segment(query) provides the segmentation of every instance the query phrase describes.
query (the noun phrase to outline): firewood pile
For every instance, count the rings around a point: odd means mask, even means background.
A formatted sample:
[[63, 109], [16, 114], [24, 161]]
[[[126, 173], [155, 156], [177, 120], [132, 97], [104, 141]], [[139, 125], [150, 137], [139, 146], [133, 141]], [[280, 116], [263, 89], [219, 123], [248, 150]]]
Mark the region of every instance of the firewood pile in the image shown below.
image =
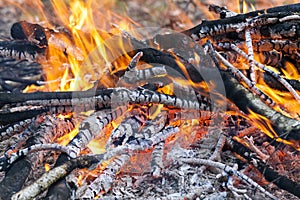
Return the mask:
[[[239, 13], [220, 6], [192, 1], [168, 1], [170, 8], [174, 9], [166, 26], [150, 28], [127, 17], [110, 12], [121, 2], [85, 2], [76, 0], [68, 2], [55, 0], [30, 4], [19, 1], [8, 1], [8, 7], [0, 7], [1, 12], [13, 17], [0, 19], [9, 26], [0, 26], [0, 142], [0, 199], [213, 199], [296, 199], [300, 197], [300, 121], [298, 111], [300, 103], [299, 89], [300, 53], [300, 4], [292, 4]], [[218, 18], [198, 22], [204, 12]], [[190, 21], [179, 14], [185, 12], [196, 17]], [[184, 26], [198, 19], [197, 25]], [[136, 5], [130, 0], [129, 5], [134, 9]], [[20, 13], [29, 13], [29, 18]]]

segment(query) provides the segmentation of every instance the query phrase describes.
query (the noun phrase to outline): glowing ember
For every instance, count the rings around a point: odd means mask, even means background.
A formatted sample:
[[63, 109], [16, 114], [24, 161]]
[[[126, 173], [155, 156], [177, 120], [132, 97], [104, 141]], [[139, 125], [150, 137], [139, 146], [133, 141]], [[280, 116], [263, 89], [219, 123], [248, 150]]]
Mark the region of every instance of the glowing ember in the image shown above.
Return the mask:
[[[182, 148], [185, 152], [195, 141], [213, 138], [216, 143], [216, 147], [208, 147], [217, 151], [217, 145], [223, 148], [225, 141], [219, 143], [223, 136], [224, 121], [235, 115], [244, 118], [234, 121], [235, 128], [239, 129], [243, 120], [250, 120], [254, 126], [247, 132], [233, 138], [250, 149], [249, 140], [240, 137], [248, 134], [256, 127], [276, 142], [287, 144], [300, 151], [300, 141], [286, 139], [286, 136], [279, 135], [271, 120], [264, 116], [255, 112], [245, 105], [245, 109], [243, 114], [228, 101], [225, 94], [217, 93], [218, 83], [211, 80], [207, 81], [205, 76], [202, 81], [195, 81], [195, 75], [187, 66], [193, 64], [198, 67], [206, 59], [201, 55], [194, 52], [190, 59], [184, 60], [182, 56], [170, 51], [175, 49], [165, 47], [154, 40], [148, 41], [161, 52], [166, 52], [181, 73], [173, 77], [169, 74], [159, 74], [152, 77], [155, 84], [147, 80], [140, 80], [133, 84], [123, 80], [117, 75], [131, 73], [136, 77], [138, 72], [142, 71], [144, 76], [151, 74], [156, 65], [133, 59], [133, 45], [123, 38], [132, 36], [138, 39], [144, 39], [154, 33], [142, 33], [136, 30], [142, 26], [123, 13], [119, 7], [120, 1], [113, 1], [73, 0], [69, 1], [51, 0], [53, 17], [48, 14], [41, 3], [35, 3], [38, 13], [36, 17], [44, 29], [47, 38], [46, 53], [38, 56], [37, 61], [42, 64], [45, 82], [42, 86], [31, 85], [22, 91], [26, 93], [38, 91], [49, 92], [72, 91], [84, 91], [97, 88], [106, 88], [103, 96], [94, 97], [99, 103], [100, 110], [77, 113], [57, 114], [57, 118], [61, 120], [83, 116], [91, 120], [78, 123], [74, 129], [56, 140], [59, 145], [47, 147], [64, 152], [64, 146], [71, 145], [66, 154], [73, 159], [78, 155], [93, 154], [111, 155], [101, 165], [92, 170], [84, 169], [77, 172], [77, 183], [80, 187], [86, 184], [92, 184], [99, 179], [112, 180], [120, 173], [150, 173], [155, 177], [160, 177], [160, 167], [169, 164], [171, 159], [167, 158], [167, 154]], [[264, 81], [263, 76], [264, 70], [255, 68], [253, 76], [258, 76], [247, 85], [246, 81], [239, 83], [249, 89], [261, 91], [261, 97], [269, 97], [275, 102], [275, 106], [269, 108], [291, 118], [298, 119], [299, 103], [290, 92], [281, 91], [274, 89]], [[185, 30], [189, 27], [195, 26], [189, 17], [171, 1], [169, 2], [172, 12], [168, 13], [174, 21], [170, 20], [169, 27], [178, 30]], [[296, 66], [290, 62], [286, 62], [285, 68], [281, 70], [270, 66], [266, 66], [289, 81], [299, 79], [299, 73]], [[240, 56], [232, 64], [234, 69], [241, 70], [241, 76], [251, 71], [251, 59]], [[238, 1], [234, 6], [241, 3], [240, 8], [230, 14], [245, 13], [255, 9], [253, 4], [247, 5], [247, 1]], [[110, 188], [111, 181], [99, 191], [95, 190], [91, 192], [96, 198], [101, 198], [101, 193], [107, 192]], [[158, 143], [168, 128], [180, 132], [167, 137]], [[122, 91], [123, 85], [135, 91], [126, 96], [126, 91]], [[214, 37], [208, 34], [206, 38], [199, 42], [201, 45]], [[191, 110], [194, 101], [201, 102], [197, 109]], [[171, 98], [175, 98], [174, 105], [170, 106], [165, 102]], [[224, 72], [229, 68], [224, 62], [219, 70]], [[255, 59], [262, 60], [260, 53], [253, 54]], [[110, 87], [120, 87], [120, 90], [111, 92]], [[166, 96], [159, 95], [146, 87], [152, 88]], [[50, 171], [50, 164], [44, 164], [45, 171]], [[30, 34], [27, 39], [32, 42], [37, 42]], [[196, 47], [184, 40], [188, 48]], [[247, 45], [242, 45], [241, 49], [250, 51]], [[134, 55], [150, 56], [138, 51]], [[145, 88], [137, 87], [139, 83], [147, 84]], [[210, 160], [219, 159], [214, 152]], [[26, 4], [25, 10], [32, 12], [30, 6]], [[193, 2], [197, 6], [202, 7], [202, 2]], [[130, 105], [122, 107], [121, 100]], [[150, 90], [153, 94], [150, 98], [146, 97]], [[186, 102], [180, 99], [180, 95], [187, 98]], [[58, 99], [68, 106], [70, 102]], [[285, 152], [280, 152], [279, 156], [283, 159]], [[154, 161], [150, 159], [155, 155], [159, 158]], [[119, 113], [113, 109], [123, 107]], [[112, 154], [118, 150], [124, 154]], [[265, 150], [270, 152], [274, 149], [268, 149], [265, 144]], [[212, 60], [204, 64], [213, 65]], [[223, 112], [227, 108], [235, 111]], [[262, 161], [269, 160], [267, 155]], [[208, 19], [215, 16], [210, 13]], [[10, 156], [18, 150], [12, 150]], [[215, 111], [214, 104], [219, 104]], [[219, 138], [214, 138], [216, 132]], [[228, 173], [225, 177], [233, 176]], [[163, 69], [169, 67], [162, 65]], [[142, 42], [138, 45], [143, 46]]]

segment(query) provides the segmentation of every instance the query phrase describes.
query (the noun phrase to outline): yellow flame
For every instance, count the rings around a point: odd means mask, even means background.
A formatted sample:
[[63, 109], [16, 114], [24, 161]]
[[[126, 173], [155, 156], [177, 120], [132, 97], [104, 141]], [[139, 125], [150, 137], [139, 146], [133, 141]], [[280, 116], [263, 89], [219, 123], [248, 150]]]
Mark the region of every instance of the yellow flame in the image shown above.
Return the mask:
[[62, 137], [58, 138], [56, 142], [64, 146], [65, 146], [77, 135], [78, 131], [78, 126], [79, 126], [78, 124], [76, 128], [75, 128], [67, 134], [63, 135]]
[[101, 154], [106, 152], [105, 145], [106, 144], [102, 144], [97, 140], [92, 140], [91, 143], [90, 141], [88, 145], [87, 145], [90, 150], [95, 154]]
[[[31, 86], [23, 91], [30, 92], [38, 90], [43, 91], [65, 91], [86, 90], [91, 88], [103, 76], [108, 72], [111, 67], [113, 59], [123, 54], [126, 64], [120, 63], [116, 66], [126, 66], [130, 59], [126, 54], [128, 47], [123, 45], [121, 36], [116, 44], [114, 41], [106, 42], [111, 37], [110, 33], [116, 34], [116, 28], [113, 28], [112, 24], [115, 24], [122, 30], [128, 31], [133, 30], [133, 26], [139, 26], [126, 16], [120, 16], [110, 10], [115, 6], [116, 1], [73, 0], [69, 1], [51, 0], [52, 5], [54, 12], [52, 17], [57, 18], [61, 26], [66, 28], [64, 30], [56, 31], [54, 26], [49, 19], [46, 26], [55, 30], [51, 31], [47, 35], [48, 42], [47, 55], [47, 59], [41, 59], [40, 62], [43, 66], [44, 73], [48, 84], [41, 87]], [[40, 4], [37, 9], [40, 11], [44, 10]], [[41, 15], [47, 20], [45, 14]], [[109, 83], [104, 83], [104, 85], [109, 85]]]
[[281, 69], [284, 74], [287, 77], [285, 78], [299, 80], [299, 75], [298, 71], [294, 65], [289, 62], [286, 62], [285, 69]]
[[45, 163], [44, 167], [46, 172], [47, 172], [51, 169], [49, 164], [47, 163]]
[[280, 138], [274, 129], [270, 121], [265, 117], [252, 111], [249, 108], [249, 113], [248, 117], [254, 122], [254, 125], [264, 132], [267, 136], [277, 141], [278, 142], [284, 143], [288, 145], [293, 146], [295, 149], [300, 150], [299, 142], [291, 141]]

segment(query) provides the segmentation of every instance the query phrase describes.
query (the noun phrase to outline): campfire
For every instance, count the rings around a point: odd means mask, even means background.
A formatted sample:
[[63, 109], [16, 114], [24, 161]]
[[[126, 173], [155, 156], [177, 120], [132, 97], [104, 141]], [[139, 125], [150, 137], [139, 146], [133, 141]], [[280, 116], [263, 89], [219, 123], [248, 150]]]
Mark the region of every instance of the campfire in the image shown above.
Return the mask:
[[225, 199], [297, 199], [300, 195], [300, 142], [300, 120], [298, 111], [300, 107], [299, 70], [300, 4], [270, 5], [268, 9], [261, 5], [240, 1], [226, 7], [198, 1], [80, 1], [39, 1], [35, 2], [3, 0], [7, 5], [0, 8], [5, 14], [0, 30], [0, 138], [1, 146], [0, 169], [1, 173], [0, 192], [1, 199]]

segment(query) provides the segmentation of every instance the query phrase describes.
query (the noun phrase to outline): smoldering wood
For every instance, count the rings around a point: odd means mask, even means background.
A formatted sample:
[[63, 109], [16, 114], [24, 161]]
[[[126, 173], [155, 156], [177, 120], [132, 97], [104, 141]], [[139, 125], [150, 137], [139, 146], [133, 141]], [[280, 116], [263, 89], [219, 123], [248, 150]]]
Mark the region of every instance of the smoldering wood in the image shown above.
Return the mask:
[[[247, 28], [253, 28], [270, 25], [280, 23], [285, 17], [293, 15], [295, 13], [296, 14], [300, 11], [294, 10], [294, 13], [285, 11], [281, 12], [262, 13], [262, 11], [256, 11], [244, 14], [239, 14], [235, 16], [221, 19], [217, 20], [208, 21], [204, 21], [200, 24], [188, 30], [181, 32], [184, 34], [200, 39], [207, 37], [213, 37], [217, 35], [226, 34], [232, 32], [237, 32], [242, 31]], [[295, 8], [299, 6], [299, 4], [294, 4]], [[263, 31], [260, 32], [263, 33]]]
[[11, 41], [0, 41], [0, 53], [9, 57], [20, 59], [21, 58], [31, 58], [35, 59], [38, 54], [44, 54], [46, 50], [45, 48], [42, 48], [38, 46], [34, 43], [30, 41], [22, 40], [13, 40]]
[[[255, 48], [254, 50], [256, 54], [259, 58], [261, 64], [265, 65], [269, 65], [274, 67], [280, 71], [285, 68], [285, 64], [289, 57], [282, 54], [282, 52], [272, 51], [274, 50], [266, 51], [261, 51], [257, 52]], [[243, 51], [243, 43], [241, 42], [232, 41], [230, 42], [218, 42], [214, 45], [213, 43], [214, 49], [219, 50], [221, 55], [226, 58], [229, 62], [234, 63], [238, 61], [239, 61], [239, 56], [237, 52], [232, 50], [231, 51], [231, 46], [235, 46], [241, 51]], [[256, 43], [252, 44], [255, 45]]]
[[[55, 117], [49, 116], [43, 117], [39, 117], [43, 119], [35, 119], [38, 120], [42, 120], [40, 124], [37, 126], [35, 121], [22, 132], [15, 141], [15, 144], [11, 144], [8, 149], [0, 159], [1, 163], [1, 171], [6, 170], [11, 166], [18, 157], [25, 157], [21, 150], [19, 154], [10, 153], [23, 147], [24, 140], [25, 142], [25, 147], [29, 148], [30, 151], [30, 146], [34, 147], [36, 144], [38, 148], [38, 146], [43, 144], [52, 146], [48, 143], [53, 143], [56, 138], [60, 137], [64, 134], [67, 133], [74, 128], [74, 124], [78, 119], [74, 118], [71, 120], [61, 120]], [[36, 165], [39, 161], [40, 153], [34, 153], [30, 155], [30, 159], [31, 158], [35, 157], [34, 162], [31, 162], [32, 166]]]
[[[86, 146], [92, 138], [94, 138], [106, 125], [120, 116], [126, 111], [127, 107], [121, 107], [114, 111], [110, 112], [98, 111], [98, 114], [89, 117], [81, 123], [81, 125], [79, 128], [79, 132], [75, 138], [71, 140], [67, 146], [69, 149], [69, 155], [74, 156], [76, 154]], [[129, 158], [127, 154], [125, 155], [121, 154], [119, 159], [122, 164], [117, 165], [113, 164], [108, 166], [107, 169], [110, 173], [110, 175], [105, 174], [96, 179], [83, 195], [87, 198], [93, 198], [95, 194], [99, 193], [103, 188], [106, 192], [110, 187], [115, 175], [123, 165]], [[126, 135], [127, 138], [131, 137], [130, 141], [125, 141], [125, 144], [133, 140], [137, 140], [136, 137], [139, 128], [143, 123], [132, 117], [125, 118], [121, 126], [114, 130], [110, 138], [107, 143], [108, 151], [114, 151], [109, 147], [113, 144], [117, 146], [121, 144], [119, 144], [114, 142], [113, 137], [116, 135], [122, 137], [122, 133]], [[48, 193], [48, 197], [54, 195], [61, 195], [61, 193], [68, 193], [63, 180], [62, 180], [57, 183], [51, 187], [51, 192]], [[165, 123], [158, 123], [152, 122], [152, 124], [148, 124], [142, 128], [141, 132], [148, 133], [150, 128], [150, 133], [154, 132], [155, 133], [160, 131], [163, 127]], [[61, 188], [65, 186], [64, 192], [59, 192], [60, 190], [54, 188]], [[147, 139], [147, 135], [142, 138], [137, 139]], [[100, 121], [95, 123], [95, 119], [96, 120]], [[62, 160], [62, 156], [58, 159]], [[114, 170], [111, 172], [110, 168]], [[122, 132], [121, 134], [116, 132]], [[160, 119], [157, 121], [161, 122]], [[155, 126], [151, 129], [150, 127]], [[99, 126], [94, 126], [97, 124]]]
[[270, 167], [267, 163], [263, 161], [254, 153], [250, 150], [240, 143], [232, 139], [231, 138], [228, 142], [232, 149], [232, 151], [237, 153], [247, 160], [247, 161], [255, 166], [264, 176], [268, 181], [273, 183], [279, 187], [280, 188], [285, 190], [298, 197], [300, 197], [300, 184], [292, 180], [276, 171]]
[[[78, 123], [78, 119], [74, 118], [70, 120], [61, 120], [55, 117], [46, 116], [44, 120], [37, 126], [35, 121], [19, 136], [19, 140], [16, 140], [16, 144], [10, 146], [9, 151], [13, 151], [16, 149], [22, 148], [22, 144], [17, 144], [26, 141], [26, 146], [31, 147], [29, 146], [35, 145], [39, 145], [43, 146], [43, 144], [50, 144], [56, 139], [67, 133], [74, 128], [74, 124]], [[28, 175], [32, 170], [36, 169], [37, 165], [41, 163], [43, 159], [42, 153], [36, 152], [36, 153], [32, 153], [28, 156], [21, 156], [17, 161], [13, 163], [9, 161], [9, 156], [5, 154], [8, 159], [1, 159], [2, 164], [1, 165], [1, 170], [6, 170], [6, 173], [11, 173], [10, 171], [18, 166], [18, 162], [28, 162], [28, 170], [26, 167], [24, 170], [29, 172], [24, 174], [23, 169], [18, 171], [14, 172], [14, 176], [18, 177], [19, 176], [23, 176], [27, 175], [24, 179], [28, 178]], [[24, 181], [23, 183], [21, 178], [20, 180], [16, 180], [13, 184], [19, 184], [23, 187]], [[9, 188], [9, 183], [3, 182], [3, 188]], [[15, 191], [10, 191], [10, 196], [17, 192]], [[5, 192], [8, 193], [9, 191]]]
[[[14, 153], [10, 153], [6, 152], [5, 153], [4, 155], [0, 157], [0, 162], [2, 167], [3, 165], [5, 168], [10, 165], [18, 159], [22, 157], [26, 156], [33, 152], [42, 151], [44, 150], [57, 151], [64, 153], [68, 155], [70, 154], [70, 152], [69, 148], [58, 144], [52, 143], [50, 144], [35, 144], [23, 149], [19, 150], [18, 151]], [[2, 168], [0, 169], [1, 171], [2, 169]]]
[[161, 172], [163, 168], [163, 155], [165, 142], [163, 141], [154, 146], [154, 148], [152, 154], [152, 158], [150, 163], [151, 165], [151, 173], [154, 178], [157, 178], [161, 176]]
[[[272, 126], [279, 136], [286, 139], [292, 139], [296, 140], [300, 139], [300, 135], [296, 133], [300, 131], [300, 123], [296, 120], [289, 118], [270, 108], [259, 99], [259, 98], [252, 94], [249, 94], [248, 90], [243, 87], [226, 72], [221, 72], [222, 77], [226, 92], [227, 98], [234, 102], [244, 113], [249, 113], [249, 109], [265, 117], [271, 121]], [[149, 49], [151, 50], [143, 51], [143, 55], [145, 55], [140, 59], [146, 62], [149, 61], [159, 62], [160, 63], [158, 59], [154, 57], [150, 56], [145, 58], [148, 53], [154, 53], [154, 55], [160, 55], [167, 60], [171, 59], [172, 57], [165, 54], [155, 53], [160, 51]], [[189, 74], [200, 75], [193, 65], [189, 64], [186, 68]], [[195, 76], [196, 82], [201, 81], [201, 78]], [[209, 70], [211, 69], [203, 68], [202, 71]], [[172, 66], [177, 65], [173, 62]], [[171, 61], [167, 63], [172, 63]], [[136, 52], [142, 51], [140, 50]], [[190, 71], [188, 70], [193, 69]]]
[[22, 40], [34, 42], [37, 45], [43, 47], [48, 45], [46, 33], [46, 29], [38, 24], [34, 24], [24, 21], [21, 21], [14, 23], [11, 28], [11, 37], [17, 40]]
[[137, 151], [143, 151], [147, 149], [153, 148], [154, 146], [160, 142], [164, 141], [171, 136], [176, 134], [179, 130], [179, 127], [167, 126], [158, 133], [153, 136], [149, 138], [142, 139], [138, 138], [129, 142], [126, 144], [122, 146], [117, 147], [106, 153], [104, 156], [105, 159], [109, 159], [115, 156], [115, 155], [119, 155], [128, 152], [133, 153]]
[[[100, 164], [105, 160], [107, 160], [119, 155], [127, 154], [128, 153], [131, 155], [137, 151], [143, 151], [147, 149], [154, 148], [152, 147], [162, 141], [166, 140], [169, 137], [175, 134], [179, 131], [179, 130], [180, 129], [169, 126], [164, 129], [150, 138], [142, 139], [136, 139], [129, 142], [122, 146], [119, 146], [106, 152], [104, 155], [101, 155], [101, 160], [98, 160], [98, 164]], [[49, 191], [46, 197], [47, 199], [51, 196], [60, 196], [60, 193], [65, 193], [70, 194], [70, 191], [66, 185], [64, 184], [65, 180], [63, 179], [52, 185], [48, 185], [49, 189]], [[60, 189], [56, 190], [57, 187], [62, 187], [65, 189], [63, 190]], [[92, 194], [93, 196], [96, 194]], [[64, 159], [63, 164], [65, 161]], [[98, 155], [93, 155], [96, 156]]]
[[[220, 161], [220, 158], [221, 152], [225, 144], [226, 140], [226, 138], [222, 131], [218, 129], [214, 130], [209, 130], [209, 131], [206, 137], [202, 140], [201, 147], [203, 147], [203, 145], [211, 145], [207, 148], [212, 150], [214, 147], [214, 149], [213, 153], [209, 156], [208, 160], [215, 161]], [[203, 172], [206, 170], [207, 166], [203, 165], [202, 167], [201, 165], [200, 171]], [[217, 138], [217, 143], [216, 141]]]
[[143, 126], [144, 123], [136, 117], [129, 115], [131, 116], [126, 117], [117, 128], [113, 130], [106, 144], [106, 149], [110, 149], [115, 147], [118, 146], [126, 144], [129, 140], [133, 138], [135, 133], [137, 133], [139, 128]]
[[130, 155], [125, 153], [120, 155], [119, 155], [114, 158], [103, 171], [103, 173], [99, 175], [96, 179], [85, 188], [83, 186], [84, 191], [80, 191], [80, 188], [78, 191], [77, 198], [89, 199], [93, 199], [96, 195], [94, 194], [98, 194], [102, 191], [107, 192], [110, 190], [115, 177], [120, 170], [123, 165], [130, 159]]
[[[0, 97], [0, 101], [4, 104], [21, 102], [21, 105], [45, 106], [47, 110], [47, 107], [62, 107], [67, 106], [77, 108], [83, 106], [83, 111], [94, 109], [99, 110], [105, 108], [109, 108], [113, 104], [117, 105], [127, 103], [162, 103], [168, 106], [180, 107], [190, 109], [199, 109], [208, 110], [212, 108], [208, 101], [202, 103], [199, 101], [200, 99], [194, 101], [180, 98], [173, 95], [169, 95], [157, 92], [140, 87], [140, 88], [134, 90], [130, 90], [126, 88], [118, 87], [120, 88], [115, 88], [99, 90], [95, 92], [69, 92], [47, 93], [19, 93], [15, 99], [13, 94], [7, 93]], [[84, 97], [85, 94], [88, 97]]]
[[120, 107], [115, 109], [111, 111], [99, 111], [94, 115], [92, 115], [84, 120], [83, 121], [80, 125], [78, 134], [71, 140], [67, 146], [71, 149], [70, 154], [71, 157], [76, 157], [83, 148], [85, 148], [88, 143], [98, 134], [101, 132], [104, 127], [122, 115], [126, 112], [127, 106], [122, 106]]
[[285, 54], [292, 54], [299, 50], [300, 50], [300, 42], [293, 40], [286, 40], [280, 39], [282, 40], [276, 39], [278, 40], [270, 39], [265, 39], [267, 40], [262, 40], [255, 43], [254, 44], [255, 51], [259, 52], [270, 51], [275, 50], [279, 52], [283, 52]]
[[[289, 17], [291, 16], [288, 16], [281, 18], [282, 21], [282, 19], [285, 20], [286, 22], [287, 18], [285, 17]], [[176, 55], [175, 57], [174, 55], [173, 57], [177, 59]], [[286, 19], [284, 19], [284, 18], [285, 18]], [[258, 21], [259, 23], [259, 20]], [[187, 63], [188, 63], [188, 62], [187, 61]], [[64, 109], [64, 108], [63, 107], [63, 109]], [[66, 111], [67, 111], [67, 110], [66, 109]]]
[[2, 141], [8, 139], [14, 135], [19, 133], [26, 129], [26, 127], [36, 118], [31, 118], [33, 119], [27, 119], [23, 120], [7, 125], [0, 129], [0, 141]]
[[64, 164], [54, 168], [51, 170], [45, 173], [37, 180], [31, 185], [25, 188], [14, 194], [13, 194], [11, 199], [19, 199], [17, 200], [26, 199], [30, 199], [35, 197], [39, 194], [47, 189], [51, 185], [68, 174], [75, 169], [80, 168], [85, 168], [89, 167], [93, 164], [99, 162], [102, 156], [101, 155], [95, 156], [84, 155], [68, 161]]
[[[120, 107], [112, 111], [107, 110], [99, 111], [94, 115], [92, 115], [84, 120], [80, 123], [79, 131], [75, 137], [71, 140], [67, 146], [70, 150], [69, 155], [65, 154], [61, 154], [58, 158], [56, 162], [55, 166], [60, 166], [64, 164], [70, 157], [76, 157], [96, 135], [100, 133], [105, 126], [110, 123], [118, 117], [119, 117], [125, 112], [127, 107]], [[72, 194], [67, 184], [65, 178], [62, 179], [50, 186], [47, 194], [45, 198], [50, 199], [54, 197], [68, 197]]]
[[[252, 57], [249, 56], [244, 52], [238, 48], [233, 44], [231, 44], [231, 48], [233, 49], [249, 61], [249, 64], [253, 63], [252, 64], [253, 66], [251, 67], [253, 68], [254, 68], [254, 64], [258, 67], [266, 72], [266, 74], [269, 74], [278, 80], [282, 85], [284, 85], [287, 90], [294, 96], [296, 100], [300, 103], [300, 97], [298, 93], [295, 90], [289, 83], [288, 81], [287, 81], [278, 74], [268, 68], [264, 65], [254, 60], [253, 56], [252, 54]], [[250, 69], [250, 79], [251, 81], [251, 68]], [[252, 71], [254, 70], [252, 68]], [[252, 72], [253, 74], [255, 72]], [[253, 54], [253, 52], [251, 53]], [[251, 46], [252, 48], [252, 45]]]
[[[280, 138], [285, 139], [291, 139], [298, 140], [300, 137], [297, 133], [300, 127], [300, 123], [296, 120], [288, 117], [274, 110], [260, 100], [260, 98], [256, 96], [251, 93], [240, 84], [236, 80], [236, 79], [229, 75], [229, 72], [221, 71], [221, 74], [225, 88], [226, 92], [226, 97], [232, 101], [240, 110], [249, 115], [249, 110], [254, 112], [267, 118], [271, 123], [272, 128], [273, 128]], [[212, 54], [212, 58], [215, 62], [218, 66], [218, 62]]]
[[[297, 39], [299, 36], [299, 20], [290, 20], [292, 21], [279, 22], [274, 24], [255, 27], [253, 27], [249, 30], [252, 39], [257, 44], [254, 44], [254, 50], [259, 52], [265, 50], [269, 49], [273, 47], [279, 50], [279, 46], [285, 47], [284, 48], [283, 52], [287, 54], [292, 54], [291, 50], [297, 48]], [[215, 42], [236, 42], [240, 43], [245, 42], [246, 38], [245, 37], [245, 31], [236, 32], [232, 30], [231, 32], [219, 34], [216, 34], [211, 37]], [[279, 40], [278, 43], [274, 41]], [[283, 41], [290, 41], [288, 42], [281, 42]]]

